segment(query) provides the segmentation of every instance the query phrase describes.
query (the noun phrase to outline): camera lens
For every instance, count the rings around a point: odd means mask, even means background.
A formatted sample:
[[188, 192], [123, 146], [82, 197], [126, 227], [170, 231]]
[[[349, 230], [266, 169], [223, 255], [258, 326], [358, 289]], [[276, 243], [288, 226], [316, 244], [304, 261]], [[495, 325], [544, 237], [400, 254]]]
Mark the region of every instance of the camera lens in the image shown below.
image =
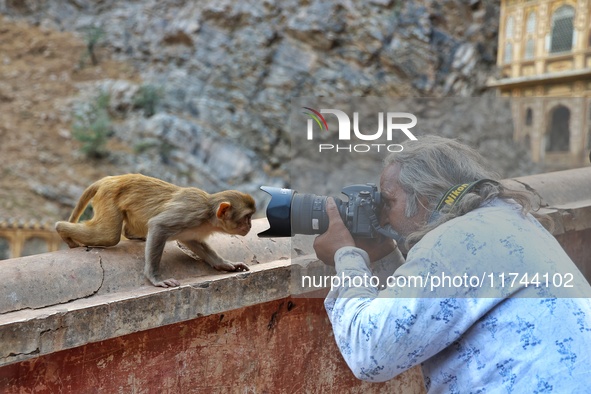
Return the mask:
[[267, 207], [267, 218], [269, 222], [270, 228], [265, 231], [258, 234], [259, 237], [289, 237], [292, 235], [291, 228], [291, 206], [292, 198], [295, 193], [293, 190], [281, 188], [264, 186], [260, 189], [271, 195], [271, 200]]
[[[320, 196], [313, 194], [298, 194], [295, 190], [265, 186], [261, 186], [261, 190], [271, 195], [271, 200], [267, 206], [266, 215], [269, 222], [270, 228], [258, 234], [259, 237], [288, 237], [297, 234], [322, 234], [328, 229], [329, 221], [326, 209], [327, 196]], [[340, 199], [335, 197], [335, 203], [340, 214], [341, 218], [345, 219], [346, 204]]]
[[322, 234], [328, 229], [329, 220], [326, 211], [326, 203], [327, 197], [313, 194], [295, 194], [292, 201], [292, 207], [291, 214], [292, 234]]
[[[328, 216], [326, 212], [326, 196], [320, 196], [313, 194], [298, 194], [295, 190], [264, 186], [262, 185], [261, 189], [271, 195], [271, 200], [267, 206], [266, 215], [269, 222], [270, 228], [267, 230], [258, 234], [259, 237], [288, 237], [297, 234], [322, 234], [327, 230], [329, 222]], [[340, 210], [342, 201], [335, 197], [335, 201]]]
[[[322, 234], [328, 229], [329, 221], [326, 209], [327, 196], [320, 196], [313, 194], [298, 194], [295, 190], [266, 186], [261, 186], [261, 190], [271, 195], [271, 200], [268, 205], [266, 213], [270, 228], [258, 234], [259, 237], [288, 237], [298, 234]], [[381, 227], [378, 219], [384, 201], [375, 184], [366, 184], [364, 185], [349, 185], [342, 189], [342, 193], [348, 197], [347, 203], [337, 197], [334, 198], [337, 209], [347, 229], [355, 236], [363, 238], [374, 238], [380, 235], [394, 239], [401, 245], [405, 240], [390, 227]]]

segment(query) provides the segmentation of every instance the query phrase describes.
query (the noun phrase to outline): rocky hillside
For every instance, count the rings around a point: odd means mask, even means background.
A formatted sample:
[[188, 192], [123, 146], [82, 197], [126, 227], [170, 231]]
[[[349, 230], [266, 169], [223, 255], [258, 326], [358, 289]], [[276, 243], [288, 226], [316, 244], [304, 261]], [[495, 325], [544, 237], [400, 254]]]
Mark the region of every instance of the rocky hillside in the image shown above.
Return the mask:
[[[486, 0], [354, 1], [274, 1], [209, 0], [196, 2], [170, 0], [122, 1], [55, 0], [48, 2], [0, 0], [0, 54], [0, 108], [5, 115], [0, 123], [0, 153], [4, 159], [0, 184], [0, 216], [25, 216], [64, 217], [83, 187], [102, 175], [139, 171], [183, 185], [197, 185], [209, 191], [230, 187], [255, 192], [261, 184], [288, 185], [291, 153], [287, 121], [291, 99], [304, 96], [446, 97], [483, 95], [487, 78], [495, 72], [499, 2]], [[79, 151], [81, 144], [72, 134], [72, 125], [82, 113], [91, 113], [101, 94], [108, 96], [109, 139], [102, 158], [89, 158]], [[150, 112], [137, 101], [148, 88], [157, 93], [156, 107]], [[94, 65], [88, 47], [91, 32], [99, 32], [93, 52], [98, 61]], [[527, 163], [508, 165], [506, 175], [531, 169]], [[503, 143], [511, 136], [505, 131], [485, 138]], [[524, 156], [520, 148], [513, 148], [513, 157]], [[480, 138], [469, 138], [478, 145]]]

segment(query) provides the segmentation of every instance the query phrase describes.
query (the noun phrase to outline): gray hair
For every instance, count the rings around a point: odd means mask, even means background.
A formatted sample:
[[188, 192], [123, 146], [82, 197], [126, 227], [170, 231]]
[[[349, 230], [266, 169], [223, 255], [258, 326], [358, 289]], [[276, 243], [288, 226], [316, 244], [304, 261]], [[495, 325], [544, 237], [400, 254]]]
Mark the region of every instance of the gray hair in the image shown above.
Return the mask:
[[[407, 196], [407, 203], [405, 209], [405, 216], [410, 217], [416, 214], [418, 209], [419, 199], [427, 202], [426, 209], [432, 213], [443, 196], [452, 186], [484, 179], [499, 180], [499, 176], [485, 167], [485, 159], [476, 151], [468, 146], [451, 139], [435, 136], [423, 136], [419, 140], [403, 142], [404, 149], [400, 152], [390, 154], [384, 161], [384, 167], [397, 163], [400, 167], [399, 184]], [[484, 182], [478, 187], [466, 194], [455, 204], [451, 210], [443, 210], [440, 215], [415, 232], [407, 236], [406, 240], [408, 249], [415, 244], [428, 232], [445, 222], [474, 210], [486, 202], [496, 198], [511, 200], [522, 206], [522, 213], [526, 214], [532, 211], [533, 194], [526, 191], [511, 190], [495, 182]], [[551, 225], [547, 218], [536, 215], [541, 219]]]

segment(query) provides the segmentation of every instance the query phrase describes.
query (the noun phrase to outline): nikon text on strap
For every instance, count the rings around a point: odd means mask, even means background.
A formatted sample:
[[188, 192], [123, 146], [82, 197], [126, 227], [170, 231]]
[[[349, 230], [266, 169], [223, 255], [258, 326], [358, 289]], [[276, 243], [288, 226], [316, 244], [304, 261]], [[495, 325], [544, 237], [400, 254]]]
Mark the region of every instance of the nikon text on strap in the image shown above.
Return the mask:
[[439, 202], [435, 209], [435, 212], [440, 212], [446, 205], [450, 210], [455, 206], [456, 202], [460, 199], [467, 193], [476, 187], [483, 183], [487, 182], [495, 184], [499, 183], [495, 181], [490, 179], [481, 179], [470, 183], [465, 183], [452, 186], [444, 195]]

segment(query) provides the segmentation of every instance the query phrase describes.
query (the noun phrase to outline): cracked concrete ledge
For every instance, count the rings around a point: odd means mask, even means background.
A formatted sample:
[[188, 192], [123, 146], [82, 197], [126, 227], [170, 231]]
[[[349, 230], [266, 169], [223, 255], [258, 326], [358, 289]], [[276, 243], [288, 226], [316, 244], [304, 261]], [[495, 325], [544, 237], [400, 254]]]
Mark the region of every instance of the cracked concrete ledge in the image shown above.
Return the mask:
[[554, 221], [555, 228], [553, 234], [557, 236], [573, 231], [581, 231], [591, 228], [591, 167], [585, 167], [576, 169], [546, 173], [504, 180], [503, 184], [514, 189], [531, 191], [539, 197], [542, 209], [540, 211], [551, 216]]
[[[144, 242], [125, 241], [112, 248], [80, 248], [15, 259], [0, 262], [0, 362], [1, 366], [51, 353], [187, 320], [275, 300], [299, 294], [297, 280], [303, 274], [330, 274], [326, 267], [314, 258], [311, 235], [291, 238], [259, 239], [256, 234], [269, 226], [265, 219], [253, 220], [253, 230], [245, 237], [218, 235], [212, 237], [209, 242], [218, 253], [229, 260], [246, 262], [251, 268], [250, 272], [228, 273], [216, 271], [203, 262], [196, 261], [187, 255], [173, 242], [167, 244], [161, 264], [163, 277], [174, 277], [181, 282], [181, 287], [169, 289], [155, 288], [143, 276]], [[591, 277], [591, 167], [579, 169], [504, 180], [510, 187], [532, 190], [540, 196], [544, 209], [556, 222], [555, 234], [589, 281]]]
[[[0, 285], [0, 366], [46, 354], [161, 326], [286, 297], [295, 292], [290, 288], [291, 258], [311, 253], [311, 237], [271, 239], [259, 239], [256, 234], [269, 226], [265, 219], [254, 220], [252, 231], [245, 237], [217, 235], [210, 238], [210, 245], [221, 255], [229, 260], [246, 262], [251, 270], [247, 272], [229, 273], [216, 271], [203, 262], [194, 260], [179, 249], [175, 242], [168, 242], [160, 265], [164, 277], [174, 277], [182, 283], [180, 287], [168, 289], [153, 287], [143, 276], [144, 242], [124, 241], [112, 248], [80, 248], [2, 261], [0, 265], [0, 276], [4, 279]], [[300, 264], [307, 265], [316, 261], [315, 256], [298, 257]]]

